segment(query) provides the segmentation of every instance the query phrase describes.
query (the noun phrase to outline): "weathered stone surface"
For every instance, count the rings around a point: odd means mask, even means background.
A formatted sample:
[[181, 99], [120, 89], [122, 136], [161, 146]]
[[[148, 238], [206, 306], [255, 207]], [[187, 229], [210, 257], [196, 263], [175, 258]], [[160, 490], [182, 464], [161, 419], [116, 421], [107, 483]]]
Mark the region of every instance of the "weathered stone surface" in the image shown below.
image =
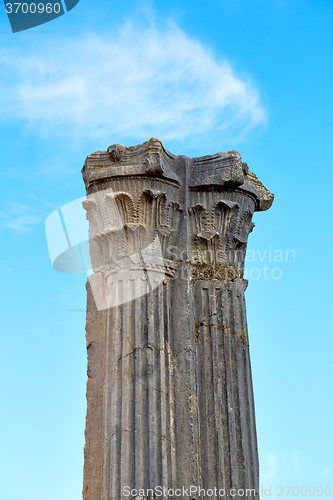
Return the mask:
[[[87, 500], [124, 500], [124, 487], [146, 490], [159, 486], [170, 488], [196, 487], [224, 489], [227, 495], [231, 488], [255, 489], [258, 496], [258, 461], [253, 397], [244, 293], [248, 282], [242, 278], [248, 234], [253, 230], [252, 215], [255, 210], [267, 210], [273, 202], [273, 196], [248, 169], [237, 151], [196, 158], [171, 155], [156, 138], [138, 146], [128, 147], [117, 144], [88, 156], [82, 171], [89, 199], [84, 204], [90, 224], [90, 252], [94, 272], [88, 282], [87, 329], [88, 369], [86, 441], [83, 498]], [[200, 500], [211, 498], [201, 493]], [[190, 498], [199, 499], [199, 493]]]

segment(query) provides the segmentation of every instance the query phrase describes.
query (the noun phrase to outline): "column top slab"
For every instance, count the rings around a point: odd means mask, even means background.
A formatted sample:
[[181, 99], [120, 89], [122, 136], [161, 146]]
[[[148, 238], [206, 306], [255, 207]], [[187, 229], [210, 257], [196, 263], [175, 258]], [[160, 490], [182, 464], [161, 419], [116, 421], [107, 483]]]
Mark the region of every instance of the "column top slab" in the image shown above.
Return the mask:
[[105, 151], [97, 151], [87, 156], [82, 172], [87, 191], [96, 183], [105, 182], [114, 178], [140, 176], [164, 179], [172, 182], [180, 186], [187, 185], [188, 189], [194, 190], [211, 189], [220, 189], [225, 190], [236, 189], [250, 193], [256, 200], [256, 210], [262, 211], [270, 208], [275, 196], [267, 189], [263, 185], [254, 173], [250, 172], [246, 163], [242, 162], [242, 158], [239, 152], [234, 150], [200, 157], [190, 158], [183, 155], [174, 155], [165, 149], [160, 139], [152, 138], [137, 146], [127, 147], [121, 144], [113, 144]]

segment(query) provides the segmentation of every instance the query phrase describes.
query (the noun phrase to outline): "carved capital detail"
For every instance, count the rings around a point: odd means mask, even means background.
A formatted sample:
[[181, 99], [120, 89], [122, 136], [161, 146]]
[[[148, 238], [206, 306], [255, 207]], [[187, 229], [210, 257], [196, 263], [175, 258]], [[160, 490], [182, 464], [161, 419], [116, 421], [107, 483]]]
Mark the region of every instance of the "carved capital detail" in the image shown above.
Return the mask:
[[244, 261], [248, 235], [253, 229], [254, 225], [252, 222], [252, 213], [249, 209], [241, 207], [241, 202], [220, 199], [213, 205], [206, 208], [200, 204], [192, 206], [189, 211], [192, 235], [192, 260], [208, 265], [211, 264], [220, 264], [234, 266], [242, 270], [244, 266]]
[[147, 258], [152, 266], [163, 266], [163, 257], [166, 253], [167, 246], [173, 244], [179, 223], [181, 208], [179, 204], [168, 200], [165, 192], [148, 189], [143, 190], [136, 201], [130, 193], [122, 191], [114, 192], [110, 189], [91, 194], [83, 204], [86, 211], [86, 216], [90, 223], [89, 230], [92, 266], [95, 271], [111, 268], [118, 269], [122, 267], [120, 261], [131, 268], [137, 264], [143, 253]]

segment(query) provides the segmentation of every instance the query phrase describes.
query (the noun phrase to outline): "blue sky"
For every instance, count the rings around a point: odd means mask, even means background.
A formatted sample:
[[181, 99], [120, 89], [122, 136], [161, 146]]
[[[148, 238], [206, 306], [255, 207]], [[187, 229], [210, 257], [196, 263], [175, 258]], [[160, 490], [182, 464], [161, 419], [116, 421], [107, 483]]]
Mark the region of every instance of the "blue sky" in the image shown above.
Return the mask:
[[[0, 162], [2, 186], [0, 224], [2, 237], [0, 269], [2, 285], [2, 371], [0, 423], [0, 450], [1, 498], [8, 500], [77, 500], [81, 499], [85, 414], [86, 357], [85, 346], [85, 274], [60, 274], [52, 269], [46, 244], [44, 223], [49, 213], [85, 194], [80, 171], [87, 155], [117, 142], [130, 146], [159, 136], [167, 149], [176, 154], [198, 156], [237, 148], [251, 169], [276, 196], [271, 210], [254, 215], [256, 226], [248, 241], [253, 261], [247, 263], [250, 282], [246, 293], [262, 484], [264, 488], [272, 487], [272, 498], [278, 498], [276, 486], [331, 486], [333, 491], [332, 386], [331, 262], [332, 232], [331, 186], [332, 182], [333, 2], [326, 0], [244, 0], [147, 2], [130, 0], [125, 3], [81, 1], [71, 12], [45, 25], [12, 35], [4, 7], [0, 6]], [[275, 262], [276, 250], [282, 251], [284, 262]], [[263, 265], [269, 268], [264, 277]]]

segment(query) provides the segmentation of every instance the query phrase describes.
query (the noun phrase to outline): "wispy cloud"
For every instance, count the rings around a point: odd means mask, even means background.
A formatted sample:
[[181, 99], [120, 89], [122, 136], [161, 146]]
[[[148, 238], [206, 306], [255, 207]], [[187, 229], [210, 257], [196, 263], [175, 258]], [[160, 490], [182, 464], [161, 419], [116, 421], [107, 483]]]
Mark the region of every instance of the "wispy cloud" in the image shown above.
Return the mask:
[[301, 469], [300, 464], [302, 460], [302, 457], [299, 451], [295, 450], [291, 451], [288, 451], [276, 453], [268, 452], [263, 455], [260, 459], [261, 477], [261, 484], [265, 487], [275, 482], [280, 477], [293, 477], [300, 472]]
[[3, 119], [24, 119], [39, 130], [54, 134], [68, 134], [81, 137], [108, 137], [112, 134], [132, 135], [145, 139], [151, 135], [169, 139], [183, 139], [213, 132], [219, 134], [242, 134], [265, 121], [265, 111], [260, 102], [259, 93], [248, 77], [237, 75], [228, 61], [219, 59], [198, 40], [190, 37], [176, 25], [170, 23], [162, 28], [150, 27], [145, 29], [128, 22], [123, 28], [102, 34], [92, 34], [76, 39], [57, 38], [37, 48], [33, 45], [25, 47], [24, 53], [14, 48], [10, 50], [0, 49], [0, 63], [6, 76], [0, 86], [0, 114]]
[[35, 225], [45, 221], [40, 215], [37, 209], [27, 205], [19, 203], [10, 203], [5, 211], [0, 211], [0, 227], [4, 228], [8, 228], [13, 230], [18, 233], [23, 234], [32, 231], [34, 225]]
[[322, 472], [322, 474], [326, 475], [329, 474], [333, 473], [333, 464], [325, 468]]
[[291, 462], [290, 466], [291, 470], [293, 473], [297, 473], [299, 471], [300, 453], [297, 451], [291, 451], [289, 454], [289, 455]]
[[277, 455], [276, 455], [272, 453], [266, 453], [264, 457], [262, 465], [261, 478], [261, 483], [264, 485], [269, 485], [274, 479], [276, 475], [277, 471], [277, 465], [278, 459]]

